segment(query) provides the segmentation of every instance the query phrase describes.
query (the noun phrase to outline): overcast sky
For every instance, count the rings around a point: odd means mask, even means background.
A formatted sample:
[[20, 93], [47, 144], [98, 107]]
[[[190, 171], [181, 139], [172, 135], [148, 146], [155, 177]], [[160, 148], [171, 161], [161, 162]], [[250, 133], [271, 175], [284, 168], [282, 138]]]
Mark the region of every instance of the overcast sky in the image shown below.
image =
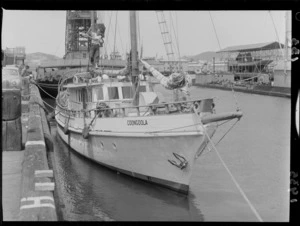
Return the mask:
[[[174, 28], [170, 32], [175, 32], [178, 37], [180, 54], [181, 56], [198, 54], [207, 51], [214, 51], [231, 46], [277, 41], [284, 43], [285, 37], [285, 11], [209, 11], [190, 11], [174, 11], [171, 13]], [[41, 52], [55, 55], [61, 57], [64, 55], [66, 15], [66, 11], [45, 11], [3, 10], [2, 39], [2, 49], [11, 48], [18, 46], [24, 46], [27, 53]], [[106, 34], [105, 41], [107, 45], [108, 54], [113, 49], [116, 18], [117, 14], [116, 50], [123, 54], [130, 49], [129, 35], [129, 11], [104, 11], [100, 14], [103, 19], [106, 26]], [[138, 15], [140, 31], [140, 38], [143, 44], [143, 56], [161, 56], [165, 55], [165, 51], [155, 11], [139, 11]], [[165, 16], [170, 31], [170, 12], [165, 10]], [[216, 33], [215, 33], [212, 21], [214, 22]], [[273, 25], [272, 18], [276, 26]], [[220, 44], [219, 48], [218, 39]]]

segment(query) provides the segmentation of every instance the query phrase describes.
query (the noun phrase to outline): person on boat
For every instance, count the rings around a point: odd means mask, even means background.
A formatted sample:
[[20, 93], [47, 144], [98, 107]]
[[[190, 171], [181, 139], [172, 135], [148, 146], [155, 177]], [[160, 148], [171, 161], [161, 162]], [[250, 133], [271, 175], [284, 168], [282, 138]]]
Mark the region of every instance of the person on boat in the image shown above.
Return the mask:
[[87, 34], [91, 39], [91, 45], [89, 53], [90, 61], [93, 66], [93, 67], [98, 66], [97, 63], [99, 60], [100, 51], [100, 47], [102, 47], [104, 42], [103, 37], [99, 28], [94, 32], [92, 31], [92, 27], [88, 30]]
[[150, 65], [146, 62], [142, 60], [140, 60], [143, 64], [150, 72], [160, 83], [163, 86], [167, 89], [174, 90], [174, 89], [178, 89], [185, 94], [189, 96], [190, 94], [188, 90], [189, 87], [191, 86], [192, 82], [191, 76], [186, 73], [182, 72], [176, 72], [172, 73], [169, 77], [167, 77], [162, 74], [152, 66]]

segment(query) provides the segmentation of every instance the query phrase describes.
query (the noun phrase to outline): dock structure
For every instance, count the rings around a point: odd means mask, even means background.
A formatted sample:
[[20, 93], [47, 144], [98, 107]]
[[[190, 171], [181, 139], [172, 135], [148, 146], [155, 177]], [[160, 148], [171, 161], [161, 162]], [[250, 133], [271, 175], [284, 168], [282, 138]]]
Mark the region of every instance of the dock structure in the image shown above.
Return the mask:
[[[53, 150], [53, 142], [51, 137], [49, 124], [47, 122], [45, 108], [38, 89], [34, 84], [29, 84], [28, 78], [23, 78], [22, 90], [18, 89], [12, 90], [3, 88], [3, 95], [2, 112], [4, 117], [2, 119], [2, 159], [3, 169], [2, 173], [3, 197], [3, 221], [58, 221], [56, 205], [54, 198], [55, 184], [53, 170], [49, 168], [48, 161], [48, 152]], [[8, 118], [9, 112], [12, 118]]]

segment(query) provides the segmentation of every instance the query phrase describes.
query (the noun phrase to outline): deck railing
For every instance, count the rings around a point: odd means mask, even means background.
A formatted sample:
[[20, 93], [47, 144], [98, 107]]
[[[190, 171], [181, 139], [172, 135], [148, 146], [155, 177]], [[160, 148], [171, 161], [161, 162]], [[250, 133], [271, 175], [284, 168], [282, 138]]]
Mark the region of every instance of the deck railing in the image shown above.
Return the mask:
[[213, 98], [206, 99], [201, 99], [182, 101], [155, 104], [134, 106], [107, 107], [97, 108], [87, 110], [81, 109], [83, 110], [71, 110], [61, 106], [57, 100], [57, 105], [58, 111], [63, 113], [68, 116], [73, 117], [78, 117], [82, 118], [84, 117], [89, 118], [93, 118], [98, 115], [98, 117], [122, 117], [145, 116], [149, 112], [150, 115], [164, 115], [172, 113], [189, 113], [194, 111], [192, 106], [196, 106], [198, 112], [213, 112], [214, 106], [213, 102]]

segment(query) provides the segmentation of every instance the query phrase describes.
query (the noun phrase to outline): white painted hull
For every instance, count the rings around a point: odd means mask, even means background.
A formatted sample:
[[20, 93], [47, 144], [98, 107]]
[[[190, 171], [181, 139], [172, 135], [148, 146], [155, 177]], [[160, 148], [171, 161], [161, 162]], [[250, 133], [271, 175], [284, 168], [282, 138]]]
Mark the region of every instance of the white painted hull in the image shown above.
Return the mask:
[[[206, 145], [207, 140], [200, 126], [187, 126], [196, 124], [194, 114], [163, 116], [113, 118], [101, 118], [97, 119], [89, 134], [88, 139], [84, 139], [82, 135], [83, 122], [83, 118], [71, 118], [68, 125], [69, 132], [66, 136], [64, 129], [66, 118], [63, 114], [58, 114], [56, 118], [59, 135], [72, 149], [86, 157], [100, 164], [131, 176], [164, 186], [180, 192], [187, 193], [188, 191], [194, 163], [197, 155], [202, 152]], [[180, 161], [175, 158], [174, 153], [184, 156], [188, 163], [186, 167], [182, 169], [176, 166], [171, 164], [168, 159], [180, 164]], [[129, 119], [137, 119], [143, 122], [147, 121], [147, 125], [130, 125]], [[215, 125], [211, 124], [206, 127], [209, 135], [212, 136], [215, 130]], [[150, 133], [159, 130], [164, 132], [154, 133]], [[189, 127], [182, 128], [184, 125]]]

